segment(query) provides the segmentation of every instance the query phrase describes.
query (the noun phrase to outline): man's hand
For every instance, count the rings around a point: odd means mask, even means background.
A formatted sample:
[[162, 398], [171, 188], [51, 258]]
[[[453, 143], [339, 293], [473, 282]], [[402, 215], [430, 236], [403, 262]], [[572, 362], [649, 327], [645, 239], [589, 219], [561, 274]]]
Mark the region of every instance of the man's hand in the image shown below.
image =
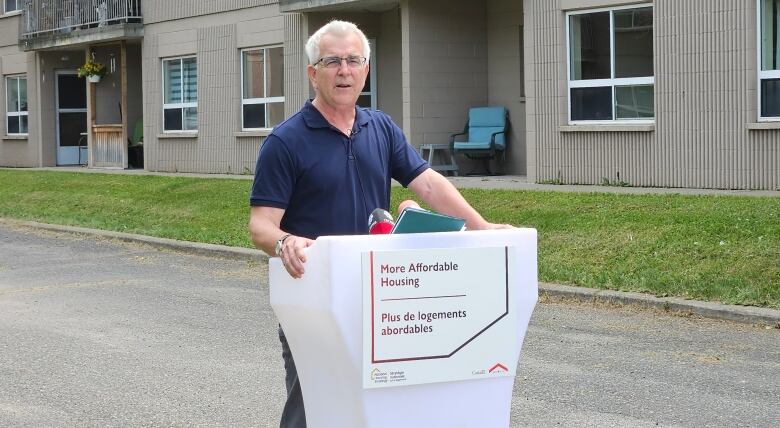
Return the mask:
[[510, 224], [501, 224], [491, 223], [485, 222], [485, 224], [478, 228], [466, 229], [469, 230], [484, 230], [505, 229], [512, 229], [516, 227]]
[[292, 278], [301, 278], [305, 271], [304, 265], [306, 261], [305, 247], [306, 248], [313, 245], [314, 241], [308, 238], [291, 235], [286, 239], [284, 241], [279, 256], [283, 265]]
[[[286, 234], [280, 228], [280, 223], [285, 211], [278, 208], [259, 206], [251, 207], [249, 229], [252, 239], [256, 246], [264, 251], [270, 256], [275, 256], [276, 242]], [[289, 274], [294, 278], [300, 278], [304, 272], [304, 264], [306, 260], [304, 249], [312, 245], [314, 241], [300, 236], [290, 235], [282, 244], [280, 255], [282, 262]]]
[[513, 229], [513, 225], [489, 223], [467, 202], [456, 188], [444, 177], [432, 169], [427, 169], [412, 181], [408, 187], [419, 197], [438, 212], [465, 219], [467, 230]]

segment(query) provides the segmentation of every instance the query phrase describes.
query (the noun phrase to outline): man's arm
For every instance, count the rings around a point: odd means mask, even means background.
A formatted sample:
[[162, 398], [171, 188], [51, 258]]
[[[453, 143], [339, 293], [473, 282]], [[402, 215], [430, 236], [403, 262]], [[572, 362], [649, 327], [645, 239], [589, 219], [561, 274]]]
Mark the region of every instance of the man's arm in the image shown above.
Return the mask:
[[419, 175], [407, 187], [436, 211], [445, 214], [466, 219], [466, 229], [473, 230], [513, 228], [509, 224], [495, 224], [488, 222], [467, 202], [456, 188], [447, 179], [437, 172], [429, 168]]
[[[276, 242], [287, 234], [280, 227], [281, 220], [284, 214], [284, 209], [262, 206], [252, 206], [250, 212], [249, 229], [252, 241], [259, 248], [271, 256], [275, 256], [275, 250]], [[306, 260], [304, 249], [313, 244], [312, 240], [302, 237], [292, 235], [284, 240], [280, 257], [284, 266], [290, 275], [295, 278], [300, 278], [304, 272], [304, 264]]]

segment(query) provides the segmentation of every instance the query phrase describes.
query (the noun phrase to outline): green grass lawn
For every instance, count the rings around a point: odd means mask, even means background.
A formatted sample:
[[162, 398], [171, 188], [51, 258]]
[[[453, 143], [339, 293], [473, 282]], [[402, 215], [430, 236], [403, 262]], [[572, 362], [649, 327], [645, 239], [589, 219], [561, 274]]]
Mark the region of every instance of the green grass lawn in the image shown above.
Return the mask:
[[[532, 227], [539, 231], [539, 279], [543, 281], [722, 302], [780, 308], [780, 198], [664, 195], [627, 195], [466, 189], [461, 192], [489, 221]], [[0, 217], [32, 220], [48, 223], [74, 225], [185, 240], [237, 246], [251, 247], [247, 230], [249, 180], [212, 179], [13, 170], [0, 170]], [[398, 188], [393, 191], [393, 206], [412, 195], [408, 190]]]

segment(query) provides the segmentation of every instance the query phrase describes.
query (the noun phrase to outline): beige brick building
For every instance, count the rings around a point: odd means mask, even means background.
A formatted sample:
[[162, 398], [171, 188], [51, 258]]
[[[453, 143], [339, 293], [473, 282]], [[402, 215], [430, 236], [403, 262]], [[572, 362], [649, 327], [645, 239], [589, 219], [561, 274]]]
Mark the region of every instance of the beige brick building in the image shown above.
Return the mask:
[[[332, 18], [352, 20], [364, 30], [372, 43], [371, 76], [358, 103], [384, 110], [401, 126], [412, 144], [447, 144], [451, 134], [462, 131], [469, 107], [495, 105], [507, 108], [511, 122], [506, 160], [494, 162], [493, 168], [508, 174], [528, 175], [529, 181], [591, 184], [606, 182], [645, 186], [780, 189], [780, 0], [667, 0], [645, 1], [583, 0], [261, 0], [20, 0], [4, 2], [8, 9], [0, 18], [0, 63], [4, 96], [0, 166], [50, 166], [86, 163], [91, 167], [139, 167], [138, 150], [129, 146], [143, 134], [143, 168], [152, 171], [252, 174], [257, 150], [273, 125], [295, 112], [312, 93], [305, 75], [304, 42], [314, 30]], [[88, 58], [105, 65], [108, 70], [98, 83], [87, 83], [74, 73]], [[466, 159], [458, 159], [462, 173], [472, 168]]]

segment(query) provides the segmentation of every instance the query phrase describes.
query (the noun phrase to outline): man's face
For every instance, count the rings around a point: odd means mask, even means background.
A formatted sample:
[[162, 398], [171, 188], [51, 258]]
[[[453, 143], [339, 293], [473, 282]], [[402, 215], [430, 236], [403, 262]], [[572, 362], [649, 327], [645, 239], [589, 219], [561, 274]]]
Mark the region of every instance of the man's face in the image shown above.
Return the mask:
[[[315, 90], [318, 99], [332, 108], [354, 108], [359, 95], [363, 88], [368, 72], [368, 63], [357, 67], [351, 67], [346, 61], [342, 61], [336, 68], [327, 68], [321, 63], [315, 66], [308, 66], [307, 70], [311, 82]], [[363, 57], [363, 47], [360, 37], [354, 33], [343, 37], [326, 34], [320, 40], [320, 58], [329, 57], [339, 57], [344, 58], [352, 56]]]

